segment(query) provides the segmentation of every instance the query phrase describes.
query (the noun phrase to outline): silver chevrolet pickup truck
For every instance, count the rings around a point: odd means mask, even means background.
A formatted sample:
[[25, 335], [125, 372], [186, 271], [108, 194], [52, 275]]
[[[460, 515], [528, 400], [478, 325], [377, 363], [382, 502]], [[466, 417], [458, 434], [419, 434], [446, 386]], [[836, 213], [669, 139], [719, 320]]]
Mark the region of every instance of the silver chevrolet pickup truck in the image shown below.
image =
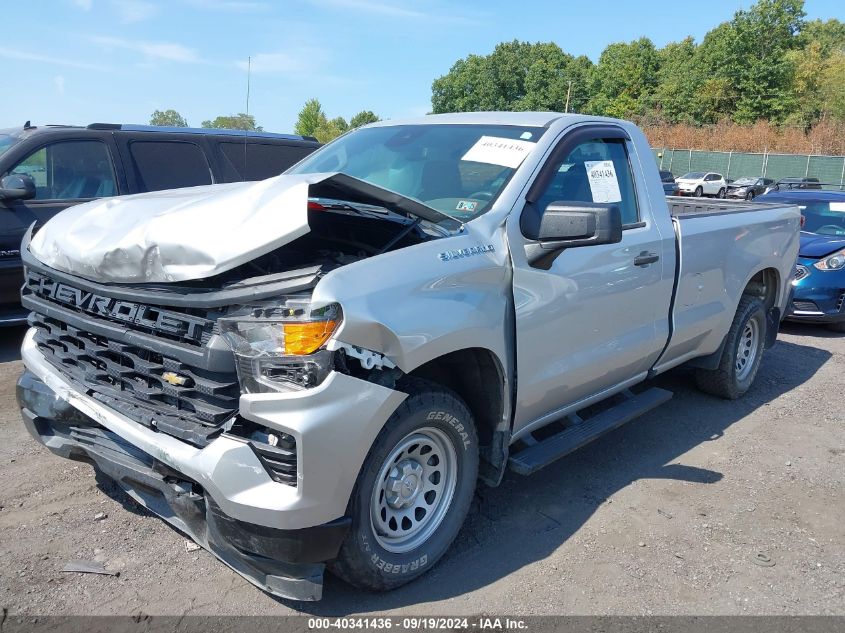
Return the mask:
[[280, 176], [259, 182], [216, 185], [100, 200], [74, 207], [30, 231], [21, 246], [26, 270], [22, 301], [31, 312], [22, 351], [25, 368], [17, 396], [27, 430], [53, 453], [87, 463], [256, 585], [273, 595], [304, 600], [320, 599], [325, 568], [358, 587], [384, 591], [417, 578], [437, 562], [461, 529], [478, 481], [495, 487], [507, 469], [527, 475], [666, 401], [672, 393], [648, 384], [649, 378], [682, 364], [694, 367], [699, 388], [722, 398], [738, 398], [752, 386], [766, 348], [774, 343], [788, 297], [799, 244], [799, 211], [795, 206], [666, 198], [646, 138], [634, 124], [606, 118], [548, 113], [476, 113], [382, 122], [355, 130], [323, 147]]

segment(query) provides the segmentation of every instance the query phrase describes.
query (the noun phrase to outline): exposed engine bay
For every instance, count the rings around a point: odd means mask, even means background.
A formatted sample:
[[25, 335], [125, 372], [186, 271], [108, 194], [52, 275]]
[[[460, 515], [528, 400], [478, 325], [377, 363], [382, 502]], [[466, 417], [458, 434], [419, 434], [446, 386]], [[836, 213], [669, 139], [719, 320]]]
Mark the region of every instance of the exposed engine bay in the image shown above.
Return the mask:
[[322, 276], [334, 269], [363, 259], [423, 242], [441, 236], [427, 227], [418, 219], [410, 219], [382, 208], [352, 204], [334, 200], [314, 199], [309, 201], [308, 222], [310, 232], [281, 247], [224, 273], [204, 279], [184, 282], [180, 286], [211, 288], [226, 288], [235, 285], [248, 285], [269, 281], [274, 275], [311, 267], [319, 267], [318, 275]]

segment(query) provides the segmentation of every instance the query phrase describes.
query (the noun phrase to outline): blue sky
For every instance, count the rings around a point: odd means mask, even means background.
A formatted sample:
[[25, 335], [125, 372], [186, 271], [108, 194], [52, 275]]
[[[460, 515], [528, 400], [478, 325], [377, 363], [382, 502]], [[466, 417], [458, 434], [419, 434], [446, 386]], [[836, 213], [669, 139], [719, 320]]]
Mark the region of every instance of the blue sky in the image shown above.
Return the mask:
[[[692, 34], [699, 41], [705, 32], [751, 1], [713, 0], [684, 9], [685, 2], [604, 0], [600, 2], [561, 0], [494, 0], [463, 2], [434, 0], [38, 0], [29, 3], [3, 0], [0, 51], [5, 91], [0, 103], [0, 128], [25, 122], [82, 124], [94, 121], [146, 123], [153, 109], [175, 108], [194, 126], [218, 115], [245, 110], [247, 57], [252, 57], [251, 111], [267, 131], [290, 131], [306, 98], [319, 97], [328, 115], [346, 117], [367, 108], [388, 119], [423, 114], [429, 110], [431, 80], [447, 72], [454, 61], [471, 53], [488, 54], [498, 42], [509, 40], [554, 41], [571, 54], [586, 54], [595, 61], [608, 43], [648, 36], [659, 46]], [[808, 18], [845, 18], [844, 0], [806, 0]]]

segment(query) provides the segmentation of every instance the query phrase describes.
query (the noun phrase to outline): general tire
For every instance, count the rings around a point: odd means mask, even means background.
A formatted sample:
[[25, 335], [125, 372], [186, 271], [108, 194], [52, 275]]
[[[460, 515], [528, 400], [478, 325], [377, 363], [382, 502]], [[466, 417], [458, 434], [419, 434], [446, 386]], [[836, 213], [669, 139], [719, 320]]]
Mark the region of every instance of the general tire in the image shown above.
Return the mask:
[[697, 197], [702, 197], [703, 193], [703, 189], [701, 186], [697, 186], [694, 192], [694, 196]]
[[[719, 367], [714, 370], [697, 369], [696, 380], [699, 389], [707, 393], [727, 399], [733, 400], [745, 394], [753, 383], [759, 368], [763, 353], [766, 336], [766, 315], [764, 303], [758, 298], [745, 295], [741, 300], [727, 336]], [[749, 337], [749, 331], [757, 332]]]
[[[455, 539], [464, 521], [474, 494], [478, 470], [478, 441], [474, 420], [465, 402], [453, 392], [429, 381], [418, 379], [406, 379], [398, 388], [409, 395], [390, 417], [371, 448], [356, 482], [347, 511], [352, 520], [351, 528], [341, 547], [338, 558], [328, 566], [333, 573], [356, 587], [374, 591], [388, 590], [409, 582], [432, 568]], [[403, 543], [397, 531], [405, 527], [389, 521], [405, 510], [423, 511], [424, 521], [428, 492], [413, 499], [422, 507], [395, 509], [387, 501], [397, 502], [397, 495], [405, 493], [404, 483], [410, 479], [416, 482], [412, 466], [435, 468], [427, 465], [425, 457], [437, 452], [439, 445], [443, 464], [454, 456], [454, 485], [447, 508], [431, 533], [426, 535], [427, 528], [416, 533], [422, 541], [415, 544], [413, 536]], [[434, 449], [425, 453], [426, 446], [413, 448], [415, 437], [430, 442]], [[430, 518], [435, 520], [441, 507], [434, 504]], [[444, 470], [436, 480], [441, 484], [449, 478]], [[396, 456], [396, 451], [404, 446], [408, 447]], [[403, 468], [409, 472], [401, 479]], [[435, 470], [428, 477], [434, 480]], [[376, 524], [383, 528], [376, 533]], [[398, 484], [399, 493], [393, 492]], [[446, 500], [445, 491], [440, 498]]]

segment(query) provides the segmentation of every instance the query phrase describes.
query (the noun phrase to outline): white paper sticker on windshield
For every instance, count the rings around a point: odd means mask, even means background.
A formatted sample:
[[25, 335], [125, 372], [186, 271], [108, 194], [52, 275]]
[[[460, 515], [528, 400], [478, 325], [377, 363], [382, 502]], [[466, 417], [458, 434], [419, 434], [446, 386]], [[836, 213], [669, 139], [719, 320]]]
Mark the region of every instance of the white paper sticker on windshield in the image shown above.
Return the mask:
[[604, 161], [585, 161], [584, 165], [586, 169], [593, 199], [593, 202], [600, 203], [621, 202], [621, 195], [618, 182], [613, 163], [610, 159]]
[[488, 136], [482, 136], [466, 153], [461, 160], [497, 165], [516, 169], [536, 144], [530, 141]]
[[833, 211], [845, 212], [845, 202], [830, 202], [829, 204], [829, 208], [832, 212]]

